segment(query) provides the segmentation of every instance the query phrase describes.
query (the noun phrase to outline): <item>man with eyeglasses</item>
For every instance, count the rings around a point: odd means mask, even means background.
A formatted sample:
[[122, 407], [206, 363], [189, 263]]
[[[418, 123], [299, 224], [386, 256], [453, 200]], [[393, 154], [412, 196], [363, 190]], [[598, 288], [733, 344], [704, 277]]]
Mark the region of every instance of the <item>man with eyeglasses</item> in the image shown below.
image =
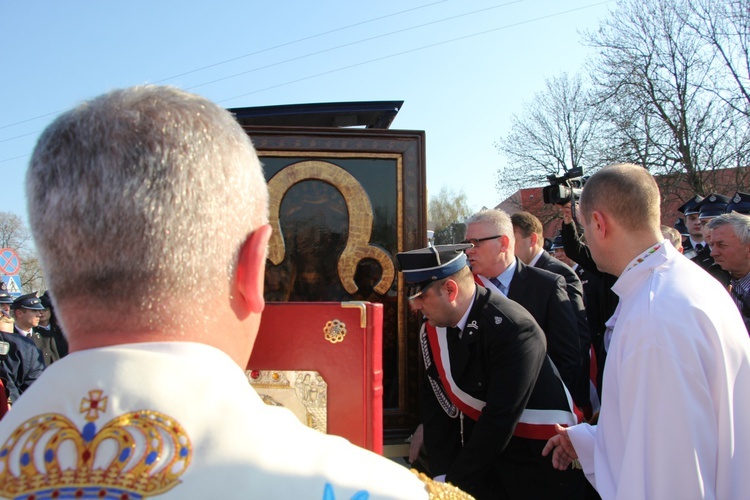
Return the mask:
[[420, 333], [420, 346], [425, 372], [421, 409], [422, 424], [411, 440], [414, 446], [424, 444], [430, 474], [457, 486], [478, 498], [583, 498], [584, 478], [578, 470], [554, 471], [549, 459], [541, 456], [546, 436], [554, 436], [554, 424], [571, 425], [579, 420], [569, 395], [546, 354], [544, 334], [529, 313], [517, 303], [476, 284], [463, 252], [471, 245], [461, 244], [439, 246], [399, 253], [397, 257], [408, 289], [410, 307], [426, 318]]
[[545, 270], [528, 266], [514, 256], [515, 240], [513, 225], [507, 213], [497, 209], [479, 211], [467, 220], [466, 243], [473, 244], [466, 251], [470, 267], [480, 285], [501, 294], [523, 306], [534, 318], [544, 332], [547, 340], [547, 351], [568, 389], [576, 386], [581, 365], [580, 343], [576, 317], [566, 289], [566, 283], [563, 277]]

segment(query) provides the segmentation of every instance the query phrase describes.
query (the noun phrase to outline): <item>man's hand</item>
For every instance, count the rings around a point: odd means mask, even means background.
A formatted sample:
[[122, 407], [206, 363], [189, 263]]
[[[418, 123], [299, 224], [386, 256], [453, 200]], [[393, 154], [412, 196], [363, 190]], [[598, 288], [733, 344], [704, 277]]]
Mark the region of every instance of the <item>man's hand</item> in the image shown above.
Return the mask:
[[567, 434], [567, 430], [558, 424], [555, 424], [557, 435], [549, 439], [542, 452], [542, 456], [546, 456], [552, 451], [552, 463], [553, 467], [559, 470], [565, 470], [569, 468], [573, 460], [577, 460], [577, 455], [570, 439]]
[[411, 436], [410, 441], [409, 462], [413, 464], [417, 460], [424, 441], [423, 430], [423, 425], [419, 424], [413, 435]]
[[571, 206], [571, 202], [566, 202], [568, 203], [557, 205], [560, 207], [560, 211], [563, 217], [563, 221], [567, 224], [573, 222], [573, 218]]

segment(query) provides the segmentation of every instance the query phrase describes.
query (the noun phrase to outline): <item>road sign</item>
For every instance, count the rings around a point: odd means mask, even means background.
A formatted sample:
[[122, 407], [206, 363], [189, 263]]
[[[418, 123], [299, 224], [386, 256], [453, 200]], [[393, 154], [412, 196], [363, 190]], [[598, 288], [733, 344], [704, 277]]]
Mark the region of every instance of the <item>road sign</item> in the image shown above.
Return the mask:
[[19, 273], [21, 261], [17, 253], [12, 248], [2, 248], [0, 251], [0, 273], [11, 276]]
[[22, 295], [22, 291], [20, 283], [20, 279], [18, 275], [13, 276], [9, 276], [5, 275], [7, 276], [2, 276], [2, 282], [4, 283], [6, 290], [11, 296], [16, 297]]

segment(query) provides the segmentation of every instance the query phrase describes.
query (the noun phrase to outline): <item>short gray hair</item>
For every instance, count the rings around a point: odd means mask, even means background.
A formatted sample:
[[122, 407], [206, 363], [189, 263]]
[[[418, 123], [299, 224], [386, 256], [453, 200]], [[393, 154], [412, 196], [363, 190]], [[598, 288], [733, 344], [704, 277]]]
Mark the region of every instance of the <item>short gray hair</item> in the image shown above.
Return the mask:
[[489, 225], [493, 227], [499, 235], [506, 235], [512, 241], [514, 241], [514, 235], [512, 222], [510, 216], [504, 211], [500, 209], [484, 209], [469, 217], [466, 221], [467, 225], [475, 223], [480, 223]]
[[259, 160], [249, 138], [230, 113], [206, 99], [171, 87], [143, 86], [113, 91], [84, 103], [60, 116], [44, 131], [34, 150], [26, 178], [27, 200], [30, 224], [49, 287], [58, 304], [67, 299], [95, 300], [117, 307], [145, 307], [144, 314], [155, 314], [161, 301], [189, 300], [199, 307], [204, 298], [229, 291], [240, 247], [247, 236], [268, 220], [268, 194]]
[[726, 225], [730, 225], [738, 238], [742, 244], [750, 244], [750, 216], [735, 212], [724, 214], [714, 218], [707, 223], [707, 228], [712, 230], [718, 227]]

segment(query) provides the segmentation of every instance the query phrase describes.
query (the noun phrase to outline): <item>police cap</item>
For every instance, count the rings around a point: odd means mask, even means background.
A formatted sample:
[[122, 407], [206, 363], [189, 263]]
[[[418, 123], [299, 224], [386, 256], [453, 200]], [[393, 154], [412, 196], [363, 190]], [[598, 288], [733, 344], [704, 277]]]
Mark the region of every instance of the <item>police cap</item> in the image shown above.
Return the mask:
[[730, 200], [727, 196], [715, 193], [712, 193], [704, 198], [698, 205], [697, 207], [700, 219], [711, 219], [725, 213], [728, 204]]
[[681, 206], [677, 210], [687, 216], [693, 214], [698, 213], [697, 205], [704, 199], [701, 195], [696, 195], [687, 201]]
[[743, 214], [750, 215], [750, 194], [742, 192], [737, 191], [730, 201], [726, 208], [726, 213], [737, 212]]
[[403, 274], [404, 280], [408, 287], [408, 298], [412, 299], [420, 295], [428, 286], [437, 281], [450, 276], [457, 272], [468, 264], [464, 251], [473, 246], [469, 244], [455, 244], [453, 245], [440, 245], [398, 253], [397, 257], [400, 269]]
[[22, 295], [15, 299], [11, 305], [11, 309], [15, 310], [21, 308], [33, 310], [43, 310], [45, 309], [36, 293], [38, 292], [33, 292], [28, 294]]

